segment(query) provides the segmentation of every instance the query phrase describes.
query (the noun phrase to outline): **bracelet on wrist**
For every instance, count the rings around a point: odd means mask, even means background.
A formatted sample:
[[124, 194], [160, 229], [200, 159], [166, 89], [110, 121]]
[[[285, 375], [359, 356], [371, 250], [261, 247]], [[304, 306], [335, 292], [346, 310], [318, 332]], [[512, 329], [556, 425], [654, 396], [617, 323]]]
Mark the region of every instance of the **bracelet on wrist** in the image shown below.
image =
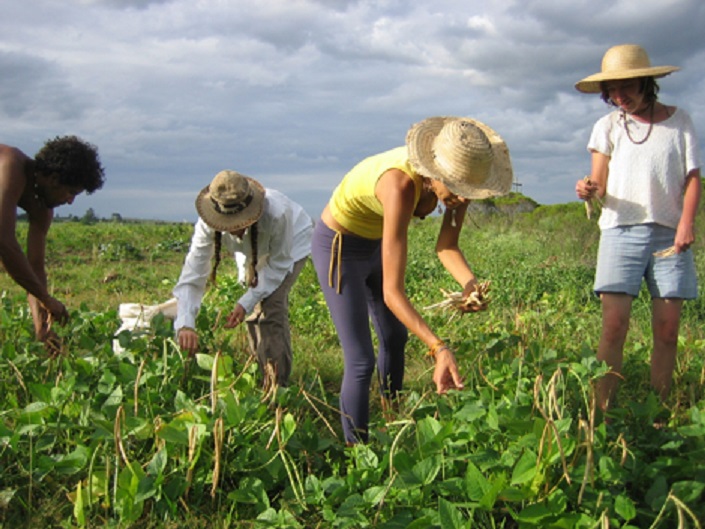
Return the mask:
[[449, 347], [442, 341], [438, 341], [428, 350], [427, 355], [435, 359], [437, 354], [441, 351], [444, 350], [449, 350]]

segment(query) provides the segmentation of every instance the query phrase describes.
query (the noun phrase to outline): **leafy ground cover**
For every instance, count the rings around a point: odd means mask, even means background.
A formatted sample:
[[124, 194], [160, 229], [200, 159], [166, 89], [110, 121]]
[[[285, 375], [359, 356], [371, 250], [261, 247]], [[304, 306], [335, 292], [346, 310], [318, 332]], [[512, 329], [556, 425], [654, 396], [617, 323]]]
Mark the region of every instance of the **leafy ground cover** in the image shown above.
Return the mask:
[[[203, 351], [189, 359], [176, 348], [170, 323], [159, 319], [147, 335], [121, 333], [122, 354], [113, 352], [113, 337], [120, 324], [116, 313], [120, 302], [157, 303], [169, 298], [187, 249], [192, 226], [182, 224], [58, 223], [52, 230], [48, 256], [53, 291], [71, 306], [72, 321], [62, 330], [65, 355], [51, 359], [32, 338], [30, 317], [23, 294], [2, 272], [0, 282], [0, 527], [213, 528], [589, 528], [700, 527], [705, 517], [705, 371], [702, 297], [685, 307], [673, 393], [663, 405], [649, 389], [650, 303], [643, 293], [635, 302], [619, 401], [608, 425], [595, 414], [593, 382], [607, 370], [593, 357], [600, 331], [600, 307], [591, 290], [598, 231], [578, 204], [566, 204], [519, 215], [477, 215], [468, 219], [462, 244], [477, 276], [493, 282], [489, 312], [453, 318], [448, 313], [428, 311], [424, 314], [457, 351], [467, 389], [440, 397], [433, 393], [430, 363], [419, 340], [410, 340], [405, 391], [395, 410], [383, 411], [374, 395], [371, 443], [349, 449], [342, 444], [336, 398], [342, 370], [340, 349], [311, 265], [307, 265], [292, 292], [291, 307], [295, 361], [292, 386], [267, 389], [247, 352], [244, 330], [224, 331], [217, 323], [242, 291], [224, 267], [219, 285], [208, 292], [197, 324], [203, 337]], [[412, 227], [407, 290], [416, 305], [423, 308], [442, 299], [441, 288], [458, 290], [431, 253], [438, 219], [428, 219]], [[705, 254], [697, 247], [700, 282], [705, 286]]]

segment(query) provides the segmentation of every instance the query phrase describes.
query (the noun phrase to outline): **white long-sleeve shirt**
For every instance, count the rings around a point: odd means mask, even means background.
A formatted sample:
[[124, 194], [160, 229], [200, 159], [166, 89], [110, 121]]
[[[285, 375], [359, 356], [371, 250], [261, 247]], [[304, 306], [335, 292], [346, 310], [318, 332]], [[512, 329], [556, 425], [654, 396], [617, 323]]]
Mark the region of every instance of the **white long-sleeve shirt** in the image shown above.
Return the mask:
[[[238, 302], [249, 314], [257, 303], [271, 295], [293, 269], [294, 263], [310, 255], [310, 245], [313, 223], [301, 206], [276, 190], [266, 188], [262, 215], [257, 222], [257, 258], [258, 285], [248, 289]], [[177, 299], [177, 316], [173, 326], [175, 330], [185, 327], [194, 328], [211, 268], [211, 262], [214, 252], [214, 240], [216, 231], [199, 218], [195, 225], [190, 247], [178, 282], [172, 293]], [[249, 227], [241, 239], [227, 232], [222, 235], [222, 249], [234, 257], [239, 269], [239, 278], [242, 282], [252, 257]]]

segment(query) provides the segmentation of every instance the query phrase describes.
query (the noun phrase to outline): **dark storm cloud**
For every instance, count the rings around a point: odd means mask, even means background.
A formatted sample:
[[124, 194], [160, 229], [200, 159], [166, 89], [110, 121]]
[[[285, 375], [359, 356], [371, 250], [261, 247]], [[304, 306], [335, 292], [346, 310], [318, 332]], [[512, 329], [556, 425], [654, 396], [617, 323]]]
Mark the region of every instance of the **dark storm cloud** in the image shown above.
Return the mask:
[[525, 192], [543, 204], [574, 200], [573, 184], [590, 166], [585, 146], [593, 122], [608, 109], [598, 98], [576, 93], [574, 82], [598, 70], [603, 52], [611, 45], [627, 41], [644, 44], [655, 62], [681, 65], [684, 70], [662, 80], [662, 97], [691, 111], [696, 124], [705, 122], [705, 43], [699, 35], [705, 21], [705, 5], [699, 0], [589, 0], [501, 0], [480, 3], [461, 0], [338, 0], [259, 0], [255, 2], [227, 2], [214, 0], [126, 1], [121, 0], [10, 2], [0, 20], [0, 108], [6, 141], [33, 153], [45, 138], [64, 132], [79, 133], [98, 145], [109, 175], [105, 188], [91, 197], [80, 197], [71, 208], [81, 214], [90, 206], [107, 215], [117, 212], [130, 217], [146, 211], [154, 218], [195, 219], [191, 197], [222, 168], [238, 169], [300, 199], [313, 215], [318, 213], [336, 182], [360, 157], [403, 143], [408, 126], [428, 115], [469, 115], [486, 121], [506, 139], [512, 154], [515, 173]]

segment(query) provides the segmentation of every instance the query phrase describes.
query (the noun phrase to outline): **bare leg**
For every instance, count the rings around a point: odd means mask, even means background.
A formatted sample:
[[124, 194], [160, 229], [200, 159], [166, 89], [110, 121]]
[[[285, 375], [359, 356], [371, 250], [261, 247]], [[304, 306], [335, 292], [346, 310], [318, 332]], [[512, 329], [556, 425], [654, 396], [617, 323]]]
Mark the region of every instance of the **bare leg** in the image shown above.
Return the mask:
[[651, 359], [651, 384], [663, 401], [667, 397], [671, 387], [672, 379], [676, 358], [682, 300], [678, 299], [653, 299], [652, 327], [653, 333], [653, 351]]
[[623, 364], [623, 348], [628, 330], [632, 302], [633, 298], [626, 294], [604, 293], [600, 295], [602, 304], [602, 332], [598, 348], [597, 359], [605, 362], [610, 366], [612, 373], [608, 374], [597, 382], [597, 403], [600, 409], [604, 411], [608, 408], [616, 393]]

